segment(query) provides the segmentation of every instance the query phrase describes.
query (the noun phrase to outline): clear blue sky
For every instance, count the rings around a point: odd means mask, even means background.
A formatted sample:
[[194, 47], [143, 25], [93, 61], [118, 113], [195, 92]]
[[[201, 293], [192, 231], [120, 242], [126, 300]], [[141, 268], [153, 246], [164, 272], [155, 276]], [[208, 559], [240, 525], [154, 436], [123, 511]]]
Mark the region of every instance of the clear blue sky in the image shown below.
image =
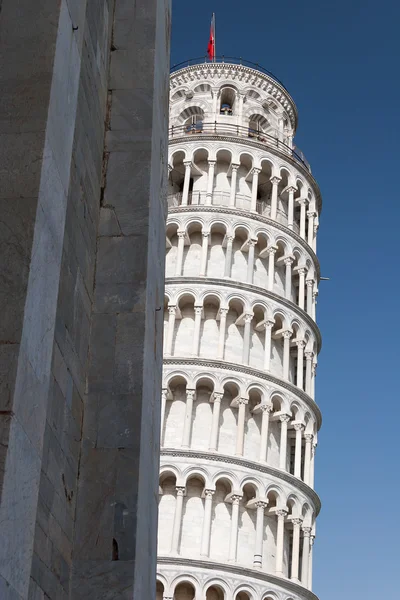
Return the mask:
[[400, 151], [400, 11], [399, 2], [359, 0], [269, 2], [265, 0], [191, 1], [173, 0], [172, 47], [171, 66], [187, 58], [204, 55], [207, 47], [211, 12], [217, 12], [217, 54], [240, 56], [264, 66], [282, 80], [296, 102], [299, 112], [299, 126], [296, 141], [307, 157], [322, 191], [323, 201], [318, 250], [323, 275], [331, 279], [321, 283], [317, 314], [323, 337], [317, 377], [317, 400], [322, 410], [324, 422], [319, 437], [316, 484], [323, 506], [318, 522], [314, 564], [314, 590], [322, 600], [399, 600], [400, 545], [399, 482], [399, 453], [400, 401], [398, 390], [400, 329], [399, 308]]

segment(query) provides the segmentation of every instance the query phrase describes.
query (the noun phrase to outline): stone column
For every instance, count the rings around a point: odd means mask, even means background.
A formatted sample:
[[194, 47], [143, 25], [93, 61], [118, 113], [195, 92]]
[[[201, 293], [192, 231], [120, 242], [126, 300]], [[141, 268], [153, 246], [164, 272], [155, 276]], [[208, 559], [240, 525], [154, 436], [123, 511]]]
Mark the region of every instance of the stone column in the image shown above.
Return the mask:
[[283, 379], [288, 380], [289, 378], [289, 370], [290, 348], [290, 339], [293, 332], [290, 330], [286, 330], [282, 332], [282, 336], [284, 341], [283, 348]]
[[239, 166], [238, 164], [232, 164], [231, 167], [232, 171], [231, 178], [231, 183], [230, 196], [229, 205], [230, 207], [234, 207], [236, 202], [236, 195], [237, 177], [237, 173]]
[[161, 414], [160, 435], [160, 445], [162, 445], [163, 435], [163, 430], [165, 414], [166, 403], [168, 392], [169, 391], [165, 388], [162, 389], [161, 398]]
[[311, 388], [312, 368], [312, 364], [314, 353], [309, 351], [305, 351], [306, 363], [306, 374], [305, 391], [310, 397], [311, 395]]
[[314, 489], [314, 477], [315, 457], [317, 444], [314, 442], [312, 445], [311, 461], [310, 466], [310, 479], [309, 483], [310, 487]]
[[264, 368], [267, 372], [270, 370], [271, 348], [272, 333], [272, 329], [275, 322], [267, 319], [264, 323], [265, 331], [264, 355]]
[[278, 193], [278, 187], [279, 183], [282, 179], [278, 177], [272, 177], [270, 180], [272, 184], [271, 205], [271, 219], [276, 221], [277, 215]]
[[313, 211], [309, 211], [307, 212], [308, 220], [308, 233], [307, 240], [308, 244], [311, 248], [313, 247], [314, 227], [314, 217], [315, 213]]
[[314, 252], [316, 253], [317, 251], [317, 233], [319, 225], [318, 224], [318, 215], [316, 215], [314, 221], [313, 238], [313, 242], [312, 247]]
[[313, 296], [314, 280], [310, 279], [309, 278], [306, 282], [307, 290], [307, 314], [309, 314], [312, 318], [313, 310]]
[[255, 251], [255, 246], [257, 243], [257, 238], [251, 238], [248, 242], [248, 253], [247, 276], [247, 283], [252, 284], [253, 282], [254, 269]]
[[302, 521], [299, 517], [292, 520], [293, 526], [293, 537], [292, 552], [291, 575], [290, 573], [291, 579], [297, 583], [299, 583], [299, 567], [300, 545], [300, 532]]
[[215, 121], [217, 120], [218, 112], [218, 99], [219, 89], [217, 88], [213, 88], [212, 91], [212, 104], [213, 120]]
[[176, 486], [176, 501], [174, 518], [172, 538], [171, 541], [171, 554], [178, 554], [178, 550], [179, 542], [181, 527], [182, 513], [183, 503], [183, 499], [186, 493], [185, 487], [181, 486]]
[[257, 207], [256, 206], [257, 201], [258, 181], [258, 177], [261, 170], [257, 168], [254, 168], [253, 171], [252, 187], [251, 204], [251, 208], [250, 208], [252, 212], [256, 212]]
[[283, 509], [279, 509], [276, 511], [277, 519], [277, 527], [276, 550], [276, 575], [283, 578], [283, 562], [284, 540], [284, 528], [285, 518], [287, 514], [287, 511]]
[[269, 423], [270, 413], [272, 412], [273, 408], [272, 404], [261, 404], [262, 418], [261, 430], [260, 451], [259, 460], [263, 463], [267, 462], [268, 444]]
[[223, 393], [214, 393], [214, 397], [212, 418], [212, 422], [210, 438], [209, 449], [211, 451], [216, 451], [217, 449], [218, 440], [219, 422], [221, 403], [223, 397]]
[[315, 284], [314, 286], [312, 298], [312, 312], [311, 316], [314, 321], [316, 321], [316, 308], [318, 293], [318, 289]]
[[224, 357], [225, 336], [226, 332], [226, 321], [229, 308], [221, 308], [219, 312], [220, 312], [219, 338], [218, 345], [218, 349], [217, 358], [223, 361]]
[[296, 343], [298, 348], [297, 359], [297, 377], [296, 375], [297, 382], [297, 386], [301, 389], [305, 388], [304, 387], [303, 375], [304, 369], [304, 349], [306, 344], [304, 340], [297, 340]]
[[206, 276], [207, 262], [208, 250], [209, 232], [207, 231], [203, 231], [202, 234], [202, 244], [201, 259], [200, 272], [200, 276]]
[[232, 252], [233, 248], [233, 244], [234, 236], [230, 235], [226, 237], [227, 241], [226, 253], [225, 258], [225, 262], [224, 277], [228, 279], [231, 275]]
[[256, 532], [255, 547], [253, 563], [253, 567], [258, 568], [262, 567], [263, 544], [264, 524], [264, 512], [267, 507], [268, 503], [267, 501], [257, 501], [255, 505], [257, 510], [256, 525]]
[[303, 309], [304, 311], [305, 301], [305, 282], [306, 268], [302, 267], [298, 269], [299, 281], [299, 298], [298, 302], [299, 308]]
[[271, 246], [268, 250], [268, 289], [269, 291], [273, 291], [274, 286], [275, 264], [275, 255], [277, 250], [277, 246]]
[[290, 419], [289, 415], [284, 414], [280, 416], [281, 427], [280, 444], [279, 469], [286, 471], [287, 469], [287, 433], [288, 423]]
[[311, 534], [310, 539], [310, 546], [309, 565], [308, 584], [308, 588], [311, 592], [312, 590], [312, 585], [313, 577], [312, 578], [313, 571], [313, 565], [312, 567], [313, 560], [313, 548], [315, 540], [315, 535]]
[[306, 238], [305, 228], [306, 220], [306, 209], [307, 201], [304, 197], [303, 199], [298, 199], [297, 201], [300, 206], [300, 234], [301, 238], [305, 240]]
[[235, 452], [236, 456], [243, 456], [244, 442], [244, 434], [245, 420], [246, 406], [248, 403], [248, 399], [244, 398], [239, 398], [238, 414], [237, 433], [236, 448]]
[[312, 451], [312, 444], [314, 436], [311, 434], [305, 434], [305, 448], [304, 471], [304, 483], [310, 486], [310, 473], [311, 469]]
[[191, 161], [184, 161], [185, 171], [184, 178], [184, 182], [182, 196], [182, 206], [187, 206], [188, 204], [188, 198], [190, 181], [191, 169]]
[[286, 299], [291, 300], [292, 283], [292, 270], [293, 258], [291, 257], [287, 257], [283, 260], [286, 268], [285, 273], [285, 297]]
[[245, 94], [239, 93], [238, 96], [238, 101], [239, 106], [238, 113], [238, 125], [241, 126], [242, 126], [243, 121], [243, 106], [244, 102]]
[[181, 276], [182, 274], [183, 257], [184, 249], [184, 245], [186, 233], [187, 232], [180, 230], [177, 231], [178, 241], [178, 248], [177, 252], [176, 269], [175, 276]]
[[249, 361], [250, 349], [251, 326], [251, 322], [253, 318], [253, 313], [246, 313], [244, 316], [244, 334], [243, 347], [242, 360], [243, 364], [248, 365]]
[[202, 306], [194, 306], [195, 315], [194, 330], [193, 338], [192, 355], [194, 356], [198, 356], [199, 352], [200, 331], [203, 308]]
[[314, 356], [312, 367], [311, 382], [311, 392], [310, 394], [312, 399], [316, 398], [315, 397], [315, 383], [316, 375], [317, 363]]
[[310, 549], [310, 545], [311, 527], [303, 527], [303, 547], [302, 560], [301, 581], [302, 585], [307, 588], [308, 586], [309, 562]]
[[292, 230], [293, 230], [294, 226], [293, 225], [294, 203], [294, 194], [296, 190], [296, 188], [295, 187], [291, 187], [287, 189], [288, 193], [288, 228]]
[[296, 423], [294, 426], [296, 438], [295, 436], [295, 451], [294, 472], [294, 476], [301, 479], [301, 468], [302, 446], [302, 433], [304, 429], [304, 425], [301, 423]]
[[243, 496], [237, 495], [233, 495], [232, 498], [231, 528], [230, 535], [228, 562], [236, 562], [237, 548], [238, 529], [239, 511], [239, 503]]
[[213, 194], [214, 184], [214, 174], [216, 161], [214, 160], [210, 160], [208, 161], [209, 167], [207, 185], [206, 200], [206, 204], [208, 205], [212, 205]]
[[196, 390], [192, 389], [188, 389], [186, 392], [186, 401], [185, 416], [183, 432], [182, 443], [182, 448], [189, 448], [190, 446], [191, 427], [192, 423], [193, 403]]
[[204, 492], [205, 499], [204, 512], [204, 517], [200, 552], [201, 556], [208, 557], [209, 555], [210, 540], [211, 528], [212, 504], [212, 499], [214, 494], [214, 490], [209, 489], [205, 489]]
[[177, 307], [174, 305], [169, 305], [168, 308], [169, 313], [169, 317], [166, 343], [165, 352], [166, 355], [171, 356], [172, 354], [173, 337], [174, 333], [176, 313]]

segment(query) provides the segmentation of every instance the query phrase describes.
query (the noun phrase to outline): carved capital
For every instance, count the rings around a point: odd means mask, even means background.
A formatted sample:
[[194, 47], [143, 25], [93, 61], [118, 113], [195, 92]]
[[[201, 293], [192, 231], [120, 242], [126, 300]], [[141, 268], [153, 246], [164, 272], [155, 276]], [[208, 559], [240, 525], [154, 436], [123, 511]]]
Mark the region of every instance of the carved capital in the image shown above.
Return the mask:
[[277, 517], [281, 519], [283, 519], [287, 516], [288, 512], [286, 509], [278, 509], [276, 512]]
[[205, 498], [209, 498], [212, 499], [213, 494], [214, 496], [215, 491], [210, 489], [206, 489], [205, 488], [204, 493]]
[[312, 211], [308, 211], [307, 213], [307, 217], [310, 219], [315, 217], [316, 215], [316, 213]]
[[210, 233], [209, 231], [202, 231], [202, 234], [203, 238], [209, 238], [207, 237], [211, 234]]
[[208, 160], [208, 163], [210, 167], [215, 167], [216, 161], [217, 160]]
[[188, 389], [190, 390], [186, 390], [186, 396], [187, 400], [193, 400], [196, 393], [196, 390], [192, 389]]
[[169, 315], [171, 316], [175, 316], [176, 314], [177, 307], [173, 305], [169, 305], [171, 306], [168, 306]]
[[260, 410], [264, 413], [271, 413], [273, 410], [273, 405], [269, 403], [267, 405], [267, 403], [265, 404], [261, 404], [260, 406]]
[[244, 318], [244, 322], [246, 323], [250, 323], [252, 320], [254, 315], [252, 314], [254, 313], [245, 313]]
[[242, 496], [240, 495], [234, 495], [231, 497], [232, 503], [232, 504], [239, 505], [240, 501], [242, 500]]
[[305, 348], [306, 344], [305, 340], [304, 340], [300, 339], [302, 340], [298, 340], [297, 339], [296, 344], [299, 349], [300, 350]]
[[312, 279], [307, 279], [306, 282], [307, 287], [311, 288], [311, 286], [312, 288], [314, 284], [314, 280]]
[[195, 315], [201, 315], [202, 313], [203, 307], [198, 305], [194, 307]]
[[277, 251], [278, 248], [276, 246], [272, 246], [267, 249], [267, 253], [270, 255], [275, 255]]
[[288, 257], [284, 258], [284, 261], [283, 261], [286, 266], [291, 266], [293, 264], [294, 260], [292, 257]]
[[191, 168], [192, 164], [193, 163], [189, 160], [185, 160], [184, 162], [183, 160], [183, 163], [185, 167], [185, 169], [189, 170]]
[[313, 359], [314, 353], [311, 351], [306, 351], [305, 354], [306, 360], [311, 360]]
[[295, 193], [297, 190], [297, 188], [293, 186], [291, 186], [287, 188], [286, 191], [290, 193]]
[[305, 267], [301, 267], [297, 269], [298, 274], [301, 275], [305, 275], [307, 271], [307, 269]]
[[295, 431], [303, 431], [304, 429], [304, 424], [302, 423], [296, 423], [295, 425], [294, 423], [294, 427], [293, 425]]
[[293, 331], [291, 330], [286, 330], [282, 332], [282, 335], [284, 339], [290, 339], [292, 337]]
[[220, 316], [226, 316], [228, 314], [229, 310], [228, 308], [220, 308], [219, 313], [220, 311]]
[[312, 442], [314, 437], [313, 434], [305, 434], [304, 436], [306, 443], [310, 443], [311, 444]]
[[257, 245], [258, 239], [256, 238], [250, 238], [247, 240], [248, 246], [250, 246], [255, 247], [256, 243]]
[[268, 504], [268, 500], [260, 500], [255, 503], [256, 508], [262, 508], [264, 511], [267, 508]]
[[167, 399], [168, 391], [167, 389], [163, 388], [162, 391], [162, 399], [165, 400]]
[[292, 519], [292, 522], [294, 526], [300, 527], [303, 521], [303, 519], [301, 518], [296, 518]]
[[281, 180], [281, 178], [275, 176], [270, 179], [270, 180], [273, 185], [278, 185]]
[[285, 414], [279, 416], [279, 421], [280, 419], [281, 423], [288, 423], [290, 420], [290, 416]]
[[186, 495], [186, 488], [183, 486], [177, 486], [176, 489], [176, 495], [182, 497]]
[[213, 396], [214, 400], [214, 404], [215, 403], [221, 402], [223, 397], [223, 393], [219, 392], [214, 392]]
[[267, 329], [272, 329], [276, 321], [267, 319], [264, 323], [264, 328]]
[[232, 171], [237, 171], [240, 165], [238, 164], [232, 163], [231, 166]]
[[232, 235], [227, 235], [226, 238], [227, 242], [231, 244], [232, 244], [234, 240], [234, 236]]
[[249, 401], [247, 398], [240, 397], [238, 401], [239, 405], [247, 405]]
[[177, 233], [177, 235], [179, 239], [183, 239], [185, 238], [186, 232], [181, 230], [178, 230]]
[[258, 174], [257, 175], [261, 172], [261, 169], [259, 168], [253, 168], [252, 172], [254, 176], [254, 174]]
[[304, 537], [309, 537], [311, 536], [312, 528], [310, 527], [303, 527], [302, 529]]

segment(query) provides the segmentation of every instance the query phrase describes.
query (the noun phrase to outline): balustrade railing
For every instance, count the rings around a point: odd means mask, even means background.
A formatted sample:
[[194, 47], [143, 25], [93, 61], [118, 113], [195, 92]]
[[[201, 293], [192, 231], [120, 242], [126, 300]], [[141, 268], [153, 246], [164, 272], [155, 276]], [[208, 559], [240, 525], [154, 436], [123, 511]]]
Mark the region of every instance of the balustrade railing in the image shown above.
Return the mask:
[[228, 123], [215, 121], [210, 123], [200, 122], [187, 125], [171, 126], [169, 130], [169, 134], [170, 138], [177, 138], [192, 135], [200, 136], [209, 135], [220, 135], [243, 138], [261, 143], [291, 157], [301, 164], [311, 173], [311, 168], [303, 153], [297, 148], [292, 148], [283, 141], [274, 135], [272, 135], [246, 127]]

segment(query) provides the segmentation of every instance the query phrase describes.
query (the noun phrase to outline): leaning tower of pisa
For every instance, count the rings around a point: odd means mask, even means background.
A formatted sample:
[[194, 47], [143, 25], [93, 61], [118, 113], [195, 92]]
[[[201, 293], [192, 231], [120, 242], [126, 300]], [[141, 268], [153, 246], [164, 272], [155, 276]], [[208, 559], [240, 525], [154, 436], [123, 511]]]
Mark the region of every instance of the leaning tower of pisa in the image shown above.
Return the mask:
[[316, 254], [316, 235], [321, 202], [319, 189], [306, 159], [293, 143], [298, 119], [295, 103], [281, 82], [259, 66], [232, 59], [213, 63], [191, 61], [172, 70], [171, 83], [166, 279], [161, 448], [157, 600], [312, 600], [312, 553], [320, 501], [314, 489], [314, 460], [321, 415], [315, 400], [315, 373], [321, 338], [315, 319], [319, 266]]

